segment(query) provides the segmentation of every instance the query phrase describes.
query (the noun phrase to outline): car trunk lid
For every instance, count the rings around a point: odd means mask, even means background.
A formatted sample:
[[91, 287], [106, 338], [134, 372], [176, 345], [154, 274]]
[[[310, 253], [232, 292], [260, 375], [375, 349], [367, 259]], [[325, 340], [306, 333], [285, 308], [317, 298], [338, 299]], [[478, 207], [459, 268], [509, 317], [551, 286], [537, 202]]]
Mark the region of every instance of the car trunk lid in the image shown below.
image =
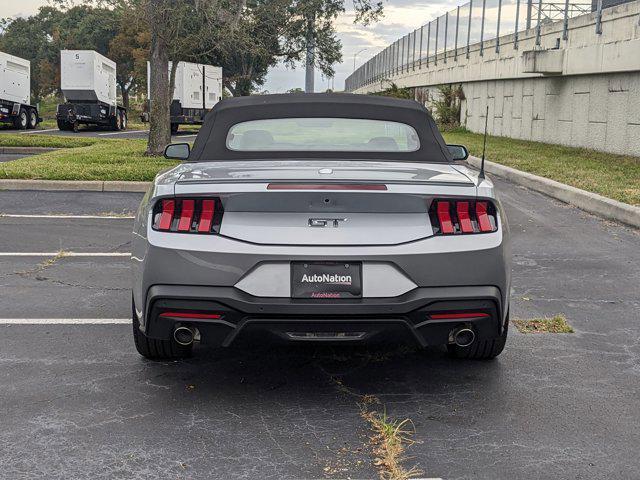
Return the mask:
[[176, 197], [219, 196], [224, 209], [219, 234], [232, 238], [259, 244], [296, 245], [394, 245], [432, 236], [433, 232], [428, 212], [432, 199], [453, 193], [459, 196], [475, 196], [475, 184], [465, 175], [447, 164], [415, 164], [387, 162], [250, 161], [185, 164], [186, 169], [175, 186]]

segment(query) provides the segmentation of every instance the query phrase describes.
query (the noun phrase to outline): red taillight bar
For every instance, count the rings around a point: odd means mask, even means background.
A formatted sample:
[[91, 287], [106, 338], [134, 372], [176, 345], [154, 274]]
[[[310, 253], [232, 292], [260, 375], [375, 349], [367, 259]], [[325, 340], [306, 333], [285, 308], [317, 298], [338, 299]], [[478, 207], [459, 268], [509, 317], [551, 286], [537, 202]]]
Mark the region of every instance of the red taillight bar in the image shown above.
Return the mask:
[[473, 234], [493, 232], [497, 231], [497, 211], [495, 206], [490, 200], [477, 201], [470, 199], [434, 199], [429, 210], [429, 216], [433, 230], [435, 235], [452, 235]]
[[437, 203], [437, 213], [440, 224], [440, 227], [443, 234], [450, 234], [454, 233], [453, 225], [451, 220], [449, 202], [442, 201]]
[[429, 315], [431, 319], [460, 319], [479, 318], [483, 318], [490, 317], [490, 315], [486, 313], [476, 312], [463, 312], [459, 313], [451, 313], [431, 314]]
[[342, 190], [365, 191], [387, 191], [387, 186], [383, 184], [299, 184], [277, 183], [270, 183], [267, 187], [268, 190]]
[[476, 202], [476, 214], [481, 232], [489, 232], [493, 230], [487, 211], [487, 202]]
[[178, 227], [178, 231], [189, 231], [191, 227], [195, 204], [194, 200], [190, 199], [182, 200], [182, 208], [180, 216]]
[[162, 200], [162, 211], [160, 220], [158, 225], [158, 229], [163, 230], [170, 230], [172, 221], [175, 209], [175, 200]]
[[473, 233], [474, 231], [473, 227], [469, 213], [469, 202], [457, 202], [456, 206], [457, 210], [457, 213], [460, 224], [461, 229], [463, 233]]
[[214, 213], [215, 209], [215, 204], [214, 200], [202, 200], [202, 209], [198, 226], [198, 232], [205, 233], [210, 231]]
[[221, 200], [217, 197], [215, 198], [180, 198], [160, 200], [155, 206], [153, 212], [153, 229], [167, 232], [216, 234], [221, 223], [224, 211]]
[[198, 319], [221, 319], [223, 315], [217, 314], [194, 313], [188, 312], [163, 312], [158, 316], [163, 317], [179, 318]]

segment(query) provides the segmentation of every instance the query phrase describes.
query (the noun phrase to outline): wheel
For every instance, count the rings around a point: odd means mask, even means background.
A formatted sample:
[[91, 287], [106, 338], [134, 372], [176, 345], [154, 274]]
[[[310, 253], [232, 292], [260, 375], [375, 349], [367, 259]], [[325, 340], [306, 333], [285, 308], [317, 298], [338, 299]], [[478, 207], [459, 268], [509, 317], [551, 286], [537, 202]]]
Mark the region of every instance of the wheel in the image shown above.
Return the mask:
[[57, 125], [59, 130], [64, 131], [69, 130], [69, 126], [68, 122], [65, 121], [60, 119], [57, 119]]
[[179, 124], [175, 123], [172, 123], [171, 126], [171, 134], [174, 135], [178, 132]]
[[121, 125], [122, 123], [122, 119], [120, 114], [117, 110], [116, 113], [112, 121], [112, 126], [113, 130], [117, 131], [122, 129]]
[[501, 336], [493, 339], [481, 341], [477, 341], [467, 347], [460, 347], [456, 345], [447, 344], [447, 349], [450, 356], [462, 359], [485, 360], [492, 359], [501, 354], [505, 346], [508, 333], [509, 317], [508, 314], [504, 330]]
[[30, 129], [35, 129], [37, 126], [38, 122], [38, 118], [37, 113], [35, 109], [30, 109], [28, 115], [28, 123], [27, 128]]
[[126, 130], [128, 122], [126, 111], [122, 110], [120, 112], [120, 126], [121, 130]]
[[14, 125], [16, 129], [24, 130], [27, 129], [28, 123], [28, 116], [27, 111], [23, 108], [21, 108], [17, 117], [14, 121]]
[[140, 331], [138, 317], [135, 310], [135, 306], [132, 300], [132, 313], [133, 335], [134, 343], [139, 354], [150, 360], [164, 360], [185, 358], [191, 355], [192, 346], [184, 346], [180, 345], [172, 338], [169, 340], [160, 340], [148, 338]]

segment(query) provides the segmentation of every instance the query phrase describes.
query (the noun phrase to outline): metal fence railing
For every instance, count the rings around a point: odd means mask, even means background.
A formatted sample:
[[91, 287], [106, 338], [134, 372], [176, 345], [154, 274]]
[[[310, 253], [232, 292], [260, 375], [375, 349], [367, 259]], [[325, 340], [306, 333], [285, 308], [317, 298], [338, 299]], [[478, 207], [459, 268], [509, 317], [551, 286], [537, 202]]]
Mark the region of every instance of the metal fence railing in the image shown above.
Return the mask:
[[[535, 27], [536, 45], [540, 45], [541, 26], [553, 22], [563, 22], [563, 38], [568, 39], [568, 18], [593, 12], [593, 5], [582, 0], [566, 0], [558, 2], [550, 2], [539, 0], [470, 0], [470, 1], [438, 17], [395, 41], [358, 68], [345, 81], [345, 90], [349, 92], [366, 85], [404, 73], [443, 62], [454, 61], [461, 55], [469, 56], [470, 46], [479, 44], [480, 55], [484, 54], [486, 41], [498, 39], [495, 43], [496, 52], [500, 51], [499, 37], [514, 34], [513, 48], [518, 48], [518, 33]], [[596, 6], [597, 18], [596, 31], [601, 34], [600, 23], [602, 8], [602, 0], [597, 0]]]

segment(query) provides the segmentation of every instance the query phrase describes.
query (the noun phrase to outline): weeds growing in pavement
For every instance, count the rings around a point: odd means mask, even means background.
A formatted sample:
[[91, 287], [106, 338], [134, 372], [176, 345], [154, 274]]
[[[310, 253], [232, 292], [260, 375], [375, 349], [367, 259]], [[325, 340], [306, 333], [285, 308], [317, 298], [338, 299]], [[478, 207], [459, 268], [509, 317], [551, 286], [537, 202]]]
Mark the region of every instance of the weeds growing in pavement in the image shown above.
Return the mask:
[[521, 319], [517, 319], [513, 320], [513, 323], [521, 333], [574, 333], [573, 328], [568, 323], [565, 316], [561, 314], [558, 314], [552, 317], [537, 318], [525, 320]]
[[[412, 421], [408, 419], [401, 420], [393, 420], [389, 418], [384, 407], [375, 395], [361, 395], [344, 385], [342, 381], [333, 377], [332, 379], [340, 391], [358, 398], [358, 404], [361, 416], [369, 425], [372, 432], [369, 439], [374, 457], [374, 465], [377, 469], [382, 480], [407, 480], [421, 475], [422, 471], [414, 467], [408, 469], [404, 467], [403, 463], [407, 458], [403, 456], [406, 448], [416, 442], [411, 438], [415, 432]], [[379, 411], [382, 405], [382, 412]]]

